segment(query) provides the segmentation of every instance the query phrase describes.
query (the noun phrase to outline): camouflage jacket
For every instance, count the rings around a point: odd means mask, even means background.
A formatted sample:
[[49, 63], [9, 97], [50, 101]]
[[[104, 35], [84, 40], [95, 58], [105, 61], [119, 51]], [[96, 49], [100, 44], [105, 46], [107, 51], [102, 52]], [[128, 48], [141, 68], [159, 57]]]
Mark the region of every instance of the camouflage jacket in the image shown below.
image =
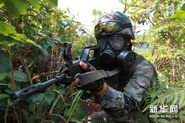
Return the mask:
[[120, 76], [127, 76], [127, 73], [122, 73], [119, 75], [107, 80], [108, 88], [105, 94], [98, 98], [96, 98], [96, 102], [100, 103], [102, 106], [105, 112], [110, 115], [112, 119], [113, 119], [117, 122], [122, 122], [128, 120], [128, 118], [129, 114], [136, 110], [138, 104], [142, 101], [144, 93], [147, 89], [148, 88], [150, 87], [152, 79], [156, 76], [156, 73], [153, 66], [150, 62], [146, 60], [140, 55], [136, 54], [136, 58], [135, 62], [133, 66], [135, 66], [133, 74], [130, 76], [128, 80], [120, 79]]

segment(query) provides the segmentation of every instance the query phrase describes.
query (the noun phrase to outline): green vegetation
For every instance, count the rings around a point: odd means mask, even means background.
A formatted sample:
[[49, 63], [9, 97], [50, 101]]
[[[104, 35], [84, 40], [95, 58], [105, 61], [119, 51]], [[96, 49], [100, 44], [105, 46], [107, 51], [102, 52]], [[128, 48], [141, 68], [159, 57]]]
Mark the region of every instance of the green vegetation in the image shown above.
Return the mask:
[[[0, 117], [0, 121], [5, 123], [10, 122], [16, 122], [20, 123], [25, 122], [31, 123], [36, 122], [54, 122], [58, 121], [65, 122], [74, 121], [79, 122], [86, 115], [80, 107], [84, 103], [80, 98], [82, 91], [76, 91], [75, 88], [65, 88], [61, 85], [54, 85], [48, 89], [45, 93], [39, 94], [15, 106], [10, 106], [10, 99], [11, 93], [33, 84], [51, 79], [53, 77], [58, 73], [61, 64], [62, 45], [65, 41], [69, 41], [73, 43], [73, 60], [78, 59], [83, 47], [93, 45], [96, 43], [93, 35], [83, 35], [86, 33], [82, 27], [80, 22], [74, 21], [74, 17], [69, 16], [70, 10], [56, 10], [58, 0], [0, 0]], [[179, 109], [177, 119], [151, 119], [157, 122], [185, 122], [185, 78], [184, 67], [185, 57], [185, 3], [180, 0], [164, 0], [150, 0], [140, 1], [134, 0], [130, 1], [124, 0], [120, 0], [120, 4], [124, 4], [125, 7], [123, 11], [124, 12], [130, 15], [130, 17], [135, 23], [140, 24], [151, 23], [150, 29], [144, 34], [137, 36], [137, 40], [135, 42], [135, 47], [136, 51], [143, 55], [154, 64], [159, 76], [159, 83], [154, 82], [151, 88], [147, 92], [144, 100], [145, 104], [142, 110], [147, 115], [150, 105], [157, 105], [164, 104], [168, 105], [177, 104]], [[98, 16], [104, 13], [94, 9], [93, 14]]]
[[57, 0], [12, 0], [0, 0], [0, 48], [0, 101], [0, 108], [1, 122], [8, 122], [15, 121], [19, 123], [24, 122], [54, 122], [58, 120], [66, 122], [73, 120], [79, 120], [84, 117], [83, 109], [78, 108], [82, 102], [80, 98], [79, 98], [82, 93], [81, 91], [74, 92], [74, 88], [65, 88], [59, 85], [55, 86], [55, 85], [50, 88], [44, 93], [32, 97], [17, 106], [10, 106], [10, 97], [11, 93], [38, 82], [45, 81], [52, 78], [58, 73], [61, 63], [62, 44], [66, 41], [73, 42], [73, 47], [74, 59], [77, 59], [82, 49], [85, 45], [90, 45], [92, 38], [78, 35], [83, 32], [79, 22], [73, 20], [73, 18], [68, 16], [70, 11], [66, 10], [56, 10]]
[[149, 109], [151, 105], [168, 105], [168, 106], [176, 104], [178, 105], [178, 114], [179, 118], [175, 119], [168, 119], [170, 120], [159, 118], [154, 118], [154, 122], [164, 122], [168, 123], [173, 122], [181, 122], [185, 121], [185, 117], [184, 113], [185, 107], [185, 72], [184, 74], [185, 54], [184, 50], [185, 48], [185, 3], [180, 0], [173, 1], [171, 0], [161, 1], [163, 0], [148, 0], [144, 1], [138, 0], [140, 1], [132, 0], [130, 3], [126, 0], [120, 0], [121, 3], [125, 5], [125, 9], [123, 11], [131, 15], [130, 17], [135, 23], [140, 24], [145, 24], [150, 23], [150, 29], [145, 33], [141, 35], [137, 36], [135, 43], [136, 49], [135, 47], [136, 51], [143, 55], [147, 59], [153, 63], [157, 71], [158, 75], [159, 83], [153, 82], [152, 88], [149, 89], [146, 93], [144, 101], [146, 103], [142, 111], [145, 112]]

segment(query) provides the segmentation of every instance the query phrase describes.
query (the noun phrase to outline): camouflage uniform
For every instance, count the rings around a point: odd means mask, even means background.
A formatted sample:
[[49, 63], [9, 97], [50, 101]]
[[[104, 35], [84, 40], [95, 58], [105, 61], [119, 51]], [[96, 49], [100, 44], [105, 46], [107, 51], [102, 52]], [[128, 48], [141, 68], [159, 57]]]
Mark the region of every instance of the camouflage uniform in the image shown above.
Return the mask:
[[151, 63], [146, 60], [141, 56], [136, 54], [136, 58], [135, 63], [133, 66], [135, 66], [134, 71], [133, 73], [129, 79], [124, 81], [120, 81], [119, 77], [122, 76], [122, 77], [128, 75], [128, 73], [123, 73], [120, 75], [107, 79], [108, 88], [105, 94], [98, 98], [97, 96], [96, 101], [96, 102], [101, 104], [104, 110], [114, 121], [119, 122], [133, 122], [135, 123], [142, 119], [138, 119], [137, 115], [135, 117], [138, 104], [142, 101], [144, 93], [150, 86], [153, 78], [157, 76], [154, 69]]
[[[144, 92], [149, 88], [154, 77], [156, 77], [156, 73], [152, 64], [148, 61], [142, 56], [135, 53], [135, 58], [134, 62], [131, 66], [127, 67], [130, 69], [121, 69], [119, 74], [112, 77], [106, 78], [105, 81], [108, 85], [108, 88], [106, 92], [100, 97], [96, 97], [95, 101], [100, 104], [101, 104], [103, 109], [106, 113], [110, 117], [109, 120], [112, 119], [116, 122], [131, 122], [136, 123], [141, 121], [141, 118], [137, 112], [137, 108], [141, 102], [143, 98]], [[95, 27], [95, 34], [97, 41], [102, 42], [101, 37], [103, 37], [109, 35], [121, 35], [128, 40], [124, 40], [128, 45], [122, 50], [126, 50], [131, 51], [131, 48], [132, 44], [126, 41], [130, 40], [130, 39], [134, 40], [135, 38], [134, 34], [132, 30], [132, 26], [130, 21], [128, 17], [123, 14], [119, 12], [112, 12], [100, 17], [98, 24]], [[98, 69], [102, 69], [106, 70], [109, 67], [115, 68], [121, 66], [121, 63], [119, 64], [114, 63], [108, 66], [103, 63], [99, 63], [97, 64], [93, 63], [92, 65], [94, 66]], [[116, 29], [115, 27], [110, 28], [110, 25], [106, 25], [106, 22], [115, 22], [118, 24], [123, 24], [123, 25]], [[109, 43], [107, 43], [106, 47], [109, 51]], [[105, 61], [110, 59], [110, 57], [108, 57]], [[115, 31], [110, 29], [115, 28]], [[140, 118], [136, 117], [137, 114]], [[101, 25], [103, 22], [105, 25]], [[113, 51], [117, 49], [112, 50]]]

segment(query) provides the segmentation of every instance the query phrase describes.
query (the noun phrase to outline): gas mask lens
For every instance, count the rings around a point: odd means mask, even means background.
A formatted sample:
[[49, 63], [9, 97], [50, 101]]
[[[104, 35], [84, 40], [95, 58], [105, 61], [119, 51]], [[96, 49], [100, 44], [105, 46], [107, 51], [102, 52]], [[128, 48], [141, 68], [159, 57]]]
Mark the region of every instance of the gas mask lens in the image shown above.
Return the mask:
[[125, 40], [123, 36], [119, 35], [115, 35], [113, 36], [112, 36], [101, 38], [98, 39], [98, 46], [99, 46], [101, 51], [103, 51], [106, 47], [108, 43], [112, 48], [113, 49], [117, 51], [122, 49], [125, 43]]
[[116, 35], [109, 38], [110, 41], [109, 41], [111, 45], [111, 47], [115, 50], [121, 50], [123, 48], [125, 41], [123, 36], [119, 35]]
[[106, 22], [98, 24], [95, 26], [94, 32], [95, 34], [99, 34], [102, 32], [103, 28], [107, 33], [111, 33], [119, 29], [119, 25], [117, 23], [113, 22]]

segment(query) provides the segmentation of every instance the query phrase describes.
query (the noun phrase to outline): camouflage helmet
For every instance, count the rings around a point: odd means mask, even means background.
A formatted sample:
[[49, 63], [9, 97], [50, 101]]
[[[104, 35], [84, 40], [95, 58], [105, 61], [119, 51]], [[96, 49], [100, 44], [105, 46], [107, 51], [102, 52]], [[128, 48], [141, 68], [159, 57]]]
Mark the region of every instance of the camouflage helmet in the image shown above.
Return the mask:
[[[128, 17], [124, 14], [120, 12], [113, 12], [106, 14], [100, 17], [98, 22], [96, 26], [95, 25], [94, 33], [95, 31], [95, 36], [101, 35], [101, 33], [104, 29], [105, 31], [108, 35], [111, 34], [121, 34], [127, 37], [128, 38], [135, 40], [135, 37], [132, 29], [132, 25]], [[109, 22], [114, 22], [118, 25], [115, 25]]]

